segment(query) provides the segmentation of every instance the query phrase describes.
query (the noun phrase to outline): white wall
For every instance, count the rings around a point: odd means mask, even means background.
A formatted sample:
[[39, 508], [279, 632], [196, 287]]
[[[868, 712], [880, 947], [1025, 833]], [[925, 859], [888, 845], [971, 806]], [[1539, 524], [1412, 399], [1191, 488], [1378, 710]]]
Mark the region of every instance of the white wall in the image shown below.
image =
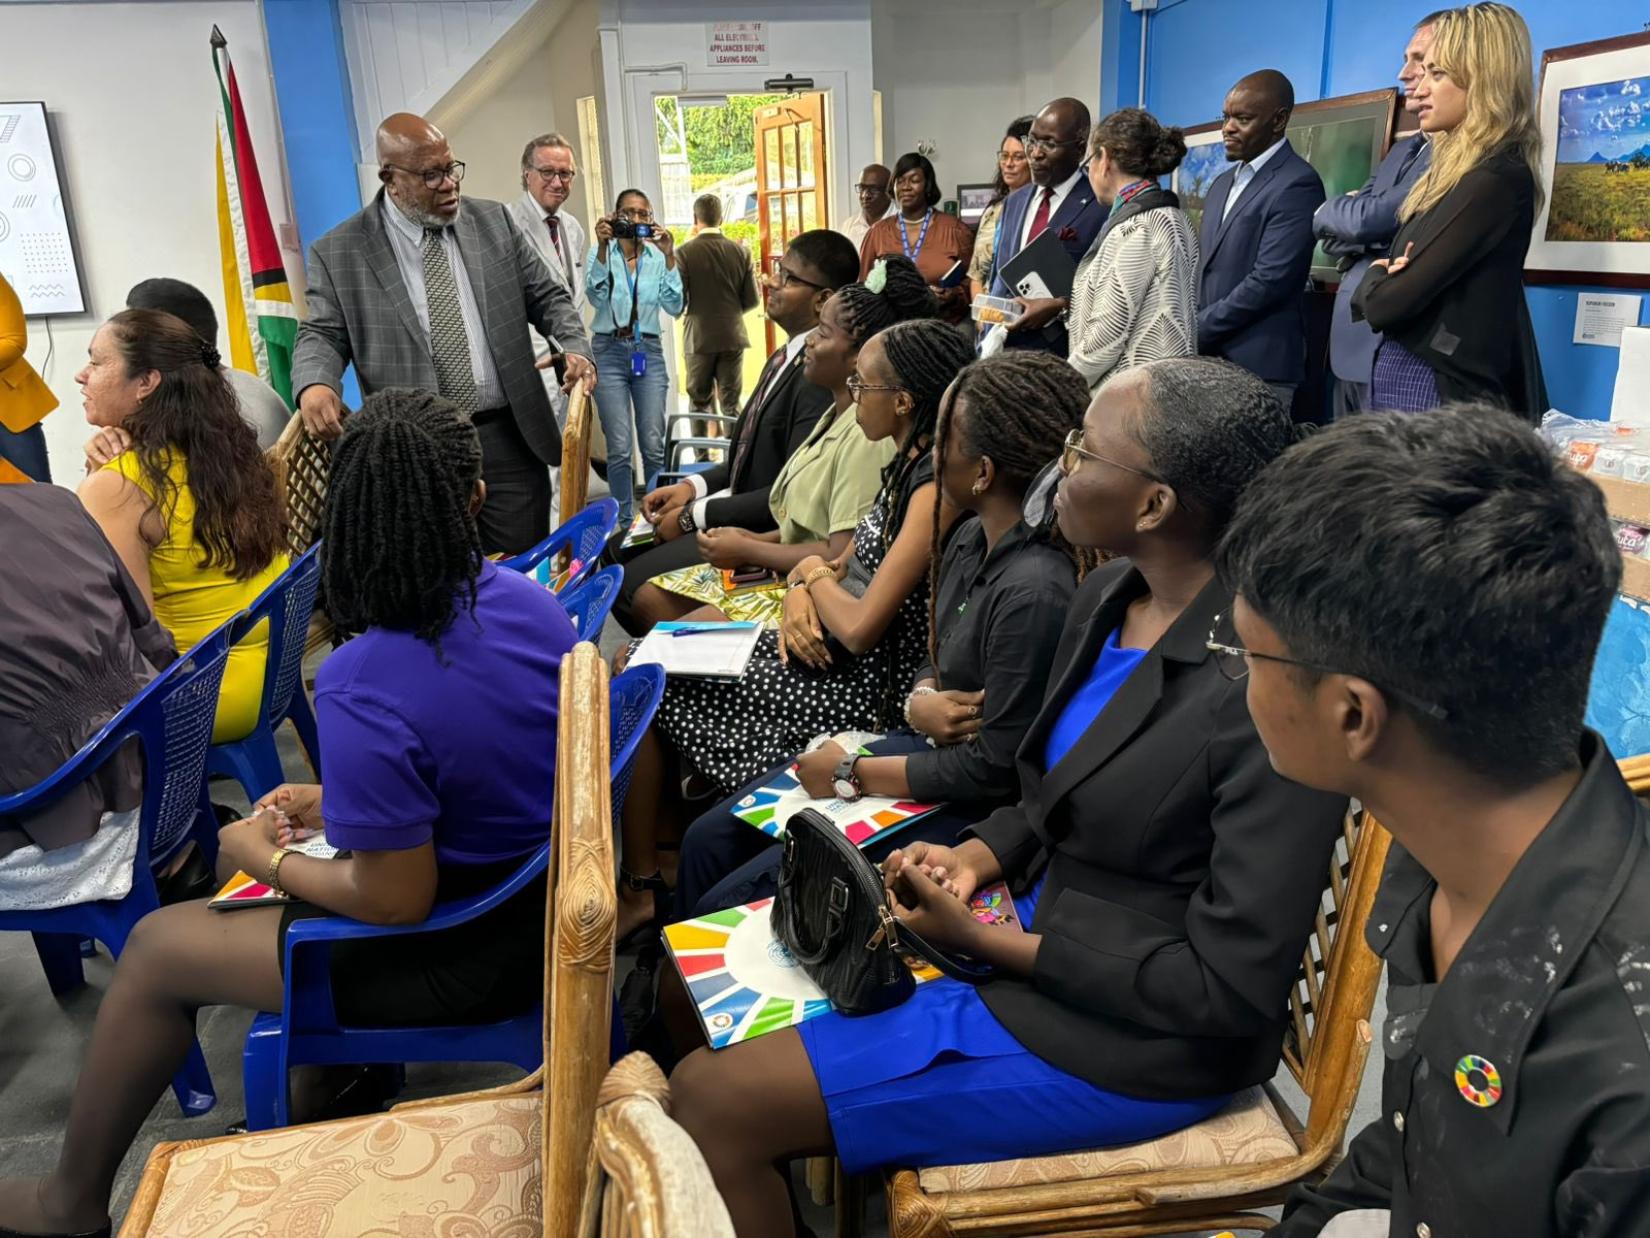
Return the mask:
[[958, 183], [989, 182], [995, 175], [995, 151], [1008, 124], [1018, 116], [1034, 113], [1053, 97], [1069, 94], [1096, 105], [1101, 51], [1101, 0], [949, 0], [940, 21], [930, 0], [873, 0], [872, 17], [875, 86], [883, 95], [885, 161], [889, 166], [924, 140], [938, 147], [932, 158], [945, 197], [953, 197]]
[[[528, 50], [518, 66], [492, 83], [469, 105], [452, 108], [445, 99], [431, 111], [431, 118], [445, 130], [457, 157], [467, 162], [466, 194], [509, 202], [520, 193], [519, 159], [524, 144], [535, 135], [556, 130], [571, 141], [582, 178], [590, 164], [590, 155], [582, 149], [576, 105], [578, 97], [596, 94], [597, 0], [577, 0], [546, 35]], [[565, 208], [584, 222], [582, 183], [576, 186]]]
[[[217, 239], [214, 145], [217, 98], [208, 37], [215, 22], [228, 40], [276, 233], [290, 222], [262, 22], [256, 0], [214, 0], [210, 3], [6, 3], [0, 13], [7, 56], [0, 91], [11, 98], [44, 100], [53, 121], [91, 313], [48, 320], [31, 319], [28, 355], [62, 403], [44, 422], [55, 480], [73, 486], [83, 473], [80, 446], [88, 435], [74, 378], [98, 323], [123, 307], [126, 291], [143, 278], [165, 275], [183, 279], [205, 291], [224, 321], [224, 297]], [[302, 279], [302, 255], [286, 252], [289, 278]]]

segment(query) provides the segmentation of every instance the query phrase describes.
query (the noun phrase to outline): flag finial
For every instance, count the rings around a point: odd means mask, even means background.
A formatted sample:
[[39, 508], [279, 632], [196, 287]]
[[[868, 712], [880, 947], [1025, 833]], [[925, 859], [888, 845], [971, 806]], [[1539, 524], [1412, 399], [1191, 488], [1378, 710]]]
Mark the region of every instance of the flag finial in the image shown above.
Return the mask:
[[227, 45], [227, 40], [222, 34], [218, 26], [214, 23], [210, 39], [210, 43], [213, 48], [225, 48]]

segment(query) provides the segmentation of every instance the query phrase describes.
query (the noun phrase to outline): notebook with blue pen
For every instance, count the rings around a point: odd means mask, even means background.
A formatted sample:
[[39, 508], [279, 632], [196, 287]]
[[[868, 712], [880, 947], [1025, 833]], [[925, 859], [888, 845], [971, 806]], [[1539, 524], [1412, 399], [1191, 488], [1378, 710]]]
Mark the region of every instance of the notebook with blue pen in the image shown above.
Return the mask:
[[669, 676], [712, 678], [739, 678], [744, 674], [763, 631], [761, 625], [750, 622], [699, 622], [680, 621], [655, 624], [630, 657], [629, 665], [659, 664]]

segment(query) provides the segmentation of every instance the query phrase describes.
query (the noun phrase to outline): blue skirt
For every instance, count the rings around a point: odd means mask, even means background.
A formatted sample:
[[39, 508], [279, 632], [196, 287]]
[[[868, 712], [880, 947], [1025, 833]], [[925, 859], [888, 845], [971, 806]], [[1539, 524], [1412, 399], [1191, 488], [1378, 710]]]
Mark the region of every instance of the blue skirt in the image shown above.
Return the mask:
[[[1028, 1157], [1149, 1140], [1203, 1121], [1228, 1104], [1231, 1095], [1172, 1101], [1135, 1099], [1104, 1089], [1050, 1065], [1027, 1050], [994, 1018], [974, 986], [942, 977], [919, 986], [907, 1002], [873, 1016], [822, 1015], [797, 1027], [824, 1098], [839, 1160], [847, 1173], [860, 1173], [887, 1164], [920, 1167]], [[1033, 925], [1040, 883], [1015, 902], [1022, 923]]]

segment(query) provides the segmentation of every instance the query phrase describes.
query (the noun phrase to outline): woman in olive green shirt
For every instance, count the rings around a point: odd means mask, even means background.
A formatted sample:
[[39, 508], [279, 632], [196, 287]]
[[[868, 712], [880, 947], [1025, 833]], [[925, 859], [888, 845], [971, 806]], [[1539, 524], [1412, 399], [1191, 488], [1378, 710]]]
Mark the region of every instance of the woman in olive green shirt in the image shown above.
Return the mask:
[[777, 475], [770, 490], [770, 508], [779, 528], [763, 535], [736, 528], [705, 529], [697, 536], [704, 563], [656, 576], [637, 592], [634, 612], [660, 617], [728, 618], [777, 626], [783, 594], [783, 585], [730, 592], [725, 587], [722, 570], [758, 565], [782, 576], [810, 554], [832, 559], [843, 552], [856, 525], [873, 503], [893, 452], [892, 441], [870, 442], [858, 425], [852, 381], [859, 350], [865, 341], [898, 321], [935, 316], [937, 303], [921, 277], [906, 259], [887, 260], [862, 283], [845, 286], [827, 301], [804, 349], [804, 378], [833, 392], [835, 402]]

